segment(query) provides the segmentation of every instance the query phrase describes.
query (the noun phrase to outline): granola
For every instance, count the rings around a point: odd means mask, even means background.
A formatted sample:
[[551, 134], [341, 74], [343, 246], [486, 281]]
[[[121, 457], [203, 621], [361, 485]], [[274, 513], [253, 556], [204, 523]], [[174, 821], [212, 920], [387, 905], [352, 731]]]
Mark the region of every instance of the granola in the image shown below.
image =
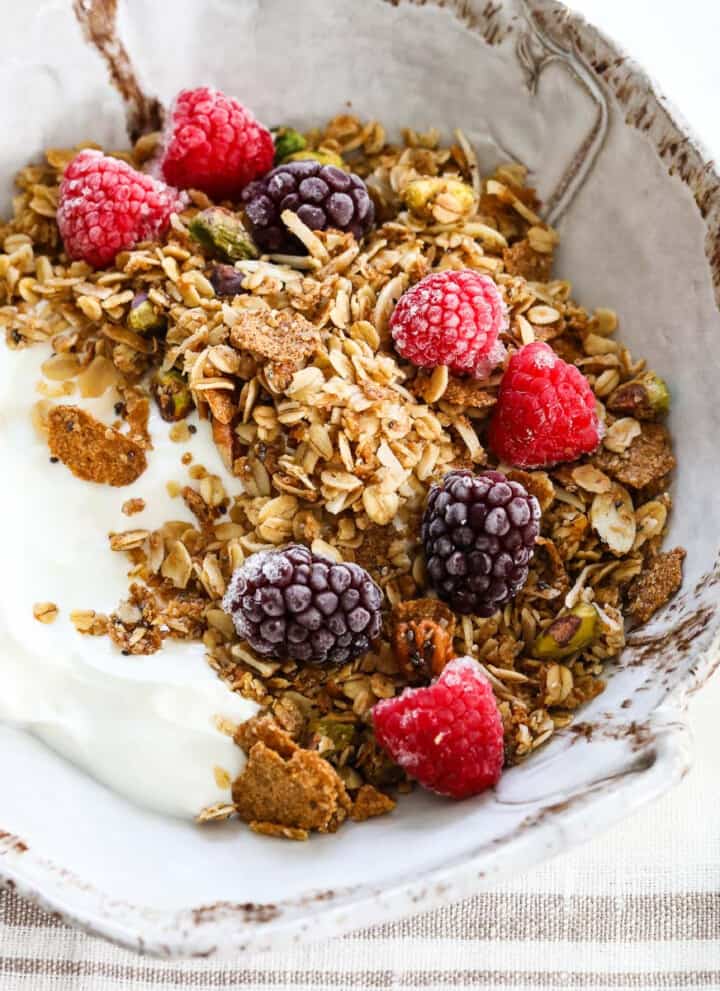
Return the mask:
[[[77, 406], [51, 405], [36, 408], [38, 427], [47, 431], [50, 453], [81, 479], [124, 486], [138, 479], [152, 454], [146, 425], [150, 401], [189, 438], [184, 418], [194, 411], [208, 423], [233, 487], [192, 463], [187, 485], [168, 480], [197, 520], [111, 535], [110, 550], [129, 555], [133, 579], [130, 596], [109, 618], [85, 608], [71, 613], [79, 633], [109, 636], [127, 654], [157, 651], [167, 637], [203, 641], [209, 663], [230, 689], [258, 702], [270, 716], [241, 726], [235, 740], [249, 753], [246, 767], [233, 786], [233, 802], [204, 810], [203, 822], [237, 814], [257, 832], [297, 839], [392, 810], [388, 789], [408, 790], [410, 782], [375, 742], [370, 714], [375, 702], [400, 694], [423, 664], [435, 674], [453, 654], [477, 659], [492, 685], [504, 725], [506, 763], [519, 763], [571, 720], [575, 710], [603, 690], [603, 666], [623, 648], [625, 617], [646, 621], [680, 587], [683, 550], [660, 553], [672, 501], [666, 486], [675, 463], [669, 432], [655, 420], [667, 407], [651, 373], [614, 336], [619, 320], [610, 309], [588, 313], [572, 299], [570, 282], [551, 276], [557, 234], [542, 221], [523, 166], [508, 163], [483, 180], [465, 136], [445, 146], [436, 133], [404, 132], [402, 144], [389, 142], [381, 125], [342, 115], [304, 136], [308, 152], [336, 155], [367, 182], [379, 220], [362, 242], [346, 231], [310, 231], [294, 213], [283, 212], [283, 223], [308, 253], [241, 258], [233, 265], [219, 264], [203, 241], [193, 238], [193, 221], [210, 201], [196, 193], [159, 240], [118, 253], [113, 268], [96, 270], [64, 255], [54, 220], [41, 204], [57, 201], [59, 183], [74, 151], [48, 151], [45, 162], [20, 171], [14, 217], [0, 227], [0, 319], [10, 349], [50, 343], [55, 355], [44, 367], [44, 404], [71, 392], [79, 382], [83, 397], [119, 390], [118, 423], [106, 427]], [[429, 487], [453, 468], [497, 465], [486, 443], [487, 421], [498, 400], [499, 372], [480, 382], [449, 374], [447, 367], [420, 371], [398, 357], [390, 341], [389, 320], [398, 297], [431, 271], [463, 268], [489, 274], [502, 294], [510, 318], [502, 342], [509, 352], [540, 339], [581, 370], [592, 388], [606, 429], [602, 448], [579, 463], [540, 470], [506, 469], [541, 504], [542, 528], [526, 585], [510, 604], [490, 618], [456, 615], [428, 594], [418, 527]], [[383, 589], [387, 605], [383, 632], [367, 654], [339, 667], [315, 667], [253, 654], [220, 606], [232, 573], [254, 552], [281, 547], [294, 540], [333, 560], [360, 563]], [[579, 606], [597, 607], [590, 635], [574, 640]], [[141, 167], [157, 139], [145, 137], [122, 158]], [[50, 623], [54, 604], [38, 603], [37, 619]], [[557, 640], [564, 633], [558, 655], [535, 646]], [[126, 515], [142, 511], [141, 499], [124, 503]]]

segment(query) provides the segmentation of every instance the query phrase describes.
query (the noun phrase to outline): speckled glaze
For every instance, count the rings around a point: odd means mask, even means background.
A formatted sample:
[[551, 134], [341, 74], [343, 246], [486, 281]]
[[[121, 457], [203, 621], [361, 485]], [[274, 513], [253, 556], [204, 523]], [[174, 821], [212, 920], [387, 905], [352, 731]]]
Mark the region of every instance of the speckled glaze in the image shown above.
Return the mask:
[[[673, 394], [672, 420], [679, 458], [670, 546], [687, 546], [686, 579], [682, 593], [646, 627], [633, 633], [604, 694], [578, 714], [578, 722], [523, 765], [506, 773], [495, 792], [459, 805], [414, 793], [393, 815], [300, 845], [259, 838], [234, 823], [199, 828], [132, 808], [22, 733], [0, 726], [0, 875], [6, 883], [78, 925], [131, 947], [161, 955], [205, 955], [232, 949], [257, 949], [328, 936], [466, 896], [588, 838], [674, 786], [691, 763], [685, 701], [710, 675], [720, 659], [720, 510], [702, 482], [713, 476], [720, 415], [715, 407], [720, 323], [720, 182], [701, 146], [634, 61], [595, 29], [553, 0], [363, 0], [304, 0], [304, 18], [287, 18], [291, 0], [242, 5], [216, 0], [182, 2], [172, 26], [152, 0], [120, 0], [120, 30], [139, 77], [123, 81], [132, 128], [157, 116], [153, 93], [166, 102], [181, 86], [210, 82], [239, 94], [270, 123], [315, 121], [334, 113], [349, 98], [358, 114], [380, 117], [391, 126], [463, 126], [488, 167], [508, 155], [527, 162], [563, 242], [558, 269], [588, 306], [607, 304], [619, 310], [622, 338], [669, 380]], [[25, 71], [26, 101], [0, 110], [4, 133], [13, 135], [12, 147], [0, 148], [0, 178], [7, 193], [13, 170], [45, 147], [89, 138], [120, 145], [126, 117], [121, 100], [107, 83], [104, 65], [63, 5], [39, 4], [28, 32], [27, 13], [10, 22], [4, 45], [18, 59], [0, 72]], [[113, 51], [112, 21], [97, 20], [100, 4], [77, 0], [80, 13], [96, 8], [88, 33], [97, 48]], [[294, 50], [292, 100], [288, 108], [281, 53]], [[160, 59], [154, 41], [162, 35], [166, 52], [184, 55]], [[353, 31], [355, 59], [348, 59], [343, 37]], [[679, 362], [676, 339], [681, 329], [685, 345]]]

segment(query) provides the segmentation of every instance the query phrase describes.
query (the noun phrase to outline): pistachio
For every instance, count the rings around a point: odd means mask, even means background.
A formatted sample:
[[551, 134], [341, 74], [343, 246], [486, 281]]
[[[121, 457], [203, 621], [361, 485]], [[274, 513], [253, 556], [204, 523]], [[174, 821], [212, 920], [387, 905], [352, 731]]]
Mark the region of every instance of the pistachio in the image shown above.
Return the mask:
[[151, 381], [151, 388], [159, 409], [162, 418], [169, 422], [179, 421], [188, 416], [194, 406], [190, 389], [184, 377], [176, 370], [158, 371]]
[[597, 609], [592, 605], [581, 601], [567, 612], [555, 619], [551, 625], [537, 637], [533, 647], [533, 656], [543, 659], [558, 659], [567, 657], [587, 647], [597, 636], [599, 626]]
[[189, 234], [204, 247], [228, 261], [258, 258], [259, 253], [239, 217], [224, 208], [218, 207], [211, 207], [195, 215], [188, 224]]
[[339, 154], [325, 150], [307, 150], [297, 152], [288, 156], [285, 160], [286, 162], [313, 159], [323, 165], [331, 165], [347, 171], [347, 165]]
[[306, 140], [304, 136], [294, 128], [282, 126], [274, 129], [273, 134], [275, 149], [275, 165], [290, 157], [289, 156], [301, 151], [306, 148]]
[[213, 286], [217, 296], [235, 296], [243, 291], [243, 282], [245, 275], [235, 269], [232, 265], [226, 264], [216, 264], [213, 269], [210, 277], [210, 281]]
[[139, 333], [145, 333], [163, 328], [165, 324], [164, 318], [150, 301], [146, 293], [137, 293], [131, 304], [127, 319], [127, 325], [130, 330]]
[[626, 414], [641, 420], [654, 420], [668, 413], [670, 402], [670, 395], [666, 382], [653, 372], [649, 370], [636, 379], [621, 385], [610, 395], [607, 401], [607, 408], [614, 413]]
[[415, 179], [406, 186], [404, 193], [404, 201], [409, 210], [418, 217], [443, 223], [448, 223], [468, 215], [473, 208], [474, 196], [472, 188], [461, 180], [443, 177]]
[[309, 749], [319, 749], [323, 755], [333, 752], [340, 752], [353, 743], [355, 734], [355, 724], [350, 722], [344, 722], [327, 717], [314, 720], [309, 723], [310, 736]]

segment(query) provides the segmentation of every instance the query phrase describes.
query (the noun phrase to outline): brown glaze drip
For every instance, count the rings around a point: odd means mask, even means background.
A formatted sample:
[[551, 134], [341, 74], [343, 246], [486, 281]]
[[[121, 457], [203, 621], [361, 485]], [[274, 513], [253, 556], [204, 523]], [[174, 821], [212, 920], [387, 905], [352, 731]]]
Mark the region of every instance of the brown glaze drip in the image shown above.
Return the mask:
[[120, 94], [126, 107], [127, 133], [134, 142], [141, 135], [161, 129], [164, 116], [164, 110], [159, 100], [144, 93], [127, 51], [117, 35], [117, 0], [73, 0], [73, 10], [86, 39], [98, 52], [106, 63], [113, 84]]

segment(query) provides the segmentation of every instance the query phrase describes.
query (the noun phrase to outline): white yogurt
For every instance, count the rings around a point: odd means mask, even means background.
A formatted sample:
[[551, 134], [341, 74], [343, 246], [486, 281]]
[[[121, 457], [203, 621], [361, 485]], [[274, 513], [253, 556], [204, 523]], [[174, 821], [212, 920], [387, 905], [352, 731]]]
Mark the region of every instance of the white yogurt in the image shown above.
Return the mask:
[[[181, 499], [170, 499], [165, 488], [169, 480], [185, 481], [187, 470], [179, 461], [184, 450], [192, 450], [195, 462], [222, 476], [231, 492], [238, 486], [225, 472], [206, 423], [197, 423], [198, 431], [186, 444], [170, 442], [167, 425], [154, 413], [149, 424], [153, 442], [146, 471], [132, 486], [113, 488], [77, 480], [63, 464], [50, 464], [48, 446], [37, 434], [30, 420], [41, 364], [50, 352], [40, 345], [0, 358], [0, 513], [4, 575], [0, 587], [0, 720], [25, 728], [106, 785], [139, 804], [170, 815], [190, 817], [212, 803], [229, 800], [229, 791], [216, 784], [215, 769], [220, 767], [233, 777], [242, 769], [243, 752], [214, 726], [217, 715], [239, 723], [257, 712], [257, 705], [231, 692], [208, 667], [201, 644], [168, 640], [156, 655], [124, 657], [108, 638], [78, 635], [68, 616], [72, 610], [87, 609], [110, 613], [128, 593], [127, 558], [109, 549], [108, 532], [136, 528], [154, 528], [171, 519], [194, 520]], [[114, 390], [94, 401], [68, 397], [108, 423], [114, 419], [112, 408], [118, 397]], [[54, 623], [45, 626], [33, 617], [33, 603], [53, 601], [61, 611]], [[128, 518], [120, 512], [124, 500], [141, 496], [147, 504], [143, 512]]]

